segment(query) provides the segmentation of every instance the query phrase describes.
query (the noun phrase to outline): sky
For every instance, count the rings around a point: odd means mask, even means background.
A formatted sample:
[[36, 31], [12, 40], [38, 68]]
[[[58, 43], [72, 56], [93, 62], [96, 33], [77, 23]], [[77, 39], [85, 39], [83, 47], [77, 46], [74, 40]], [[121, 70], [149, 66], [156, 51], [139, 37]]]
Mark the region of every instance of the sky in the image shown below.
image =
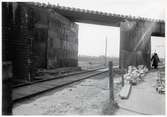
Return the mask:
[[82, 55], [99, 56], [103, 55], [105, 54], [105, 50], [106, 40], [107, 38], [107, 56], [115, 56], [115, 57], [119, 56], [119, 48], [120, 32], [120, 28], [116, 27], [106, 26], [96, 25], [88, 24], [78, 23], [79, 25], [79, 36], [78, 34], [79, 42], [79, 54]]
[[[48, 3], [48, 1], [49, 1], [50, 4], [58, 4], [64, 6], [79, 8], [84, 9], [94, 10], [112, 13], [125, 15], [129, 15], [139, 17], [137, 16], [143, 17], [157, 19], [165, 19], [165, 0], [44, 0], [43, 1], [39, 0], [42, 2]], [[104, 55], [105, 43], [105, 38], [107, 38], [108, 42], [108, 46], [107, 55], [111, 57], [113, 56], [118, 57], [119, 55], [119, 45], [120, 35], [119, 28], [109, 26], [95, 25], [88, 24], [78, 23], [79, 27], [79, 55], [83, 55], [96, 56]], [[163, 57], [165, 56], [165, 50], [164, 46], [165, 46], [164, 42], [165, 38], [159, 37], [152, 37], [152, 51], [153, 53], [156, 49], [162, 58]]]
[[152, 36], [151, 39], [151, 50], [153, 54], [154, 52], [158, 53], [159, 57], [164, 58], [165, 58], [165, 38], [160, 37], [156, 37]]

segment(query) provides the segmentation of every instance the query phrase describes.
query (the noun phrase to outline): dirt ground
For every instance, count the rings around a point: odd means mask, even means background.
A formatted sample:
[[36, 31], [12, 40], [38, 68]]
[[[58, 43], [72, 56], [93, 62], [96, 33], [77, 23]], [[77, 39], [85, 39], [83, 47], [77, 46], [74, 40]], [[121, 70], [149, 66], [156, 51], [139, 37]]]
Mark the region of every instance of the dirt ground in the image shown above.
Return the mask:
[[[74, 83], [71, 85], [65, 87], [65, 88], [57, 90], [57, 89], [34, 98], [14, 105], [13, 112], [14, 115], [102, 115], [106, 114], [105, 110], [108, 105], [109, 101], [109, 86], [108, 82], [109, 79], [107, 74], [104, 74], [88, 79], [78, 83]], [[117, 97], [118, 93], [121, 88], [120, 78], [118, 77], [119, 78], [114, 77], [115, 86], [114, 84], [115, 97]]]
[[[104, 115], [108, 115], [110, 110], [105, 110], [110, 106], [109, 103], [109, 80], [108, 73], [106, 73], [75, 83], [74, 83], [65, 87], [53, 90], [44, 94], [42, 94], [27, 101], [20, 103], [15, 104], [13, 108], [13, 114], [16, 115]], [[150, 96], [151, 95], [146, 95], [148, 90], [155, 93], [153, 94], [157, 95], [152, 97], [158, 97], [161, 95], [157, 94], [156, 94], [155, 90], [150, 83], [156, 83], [154, 79], [150, 81], [150, 80], [146, 78], [149, 82], [145, 82], [140, 85], [136, 87], [136, 90], [141, 90], [145, 86], [147, 87], [145, 91], [146, 91], [145, 96], [147, 97], [143, 98], [146, 100], [148, 96], [148, 101]], [[120, 99], [118, 95], [119, 92], [121, 88], [121, 77], [118, 75], [114, 77], [114, 92], [116, 103], [117, 101], [120, 105]], [[131, 99], [133, 99], [133, 103], [137, 103], [139, 101], [134, 101], [134, 100], [138, 98], [133, 98], [133, 91], [134, 92], [135, 92], [135, 86], [132, 90], [132, 94], [130, 95]], [[159, 69], [161, 77], [165, 78], [165, 76], [164, 69]], [[156, 72], [157, 71], [151, 70], [152, 73]], [[140, 93], [134, 93], [134, 96], [135, 95], [140, 94]], [[141, 107], [141, 112], [145, 112], [142, 109]], [[148, 84], [150, 84], [150, 88], [148, 88]], [[141, 106], [142, 103], [137, 104]], [[120, 115], [119, 111], [117, 114]], [[152, 75], [149, 77], [152, 78]], [[143, 97], [143, 94], [140, 96]], [[140, 100], [143, 101], [143, 99]], [[158, 102], [157, 105], [159, 104]], [[161, 108], [161, 103], [160, 106]]]

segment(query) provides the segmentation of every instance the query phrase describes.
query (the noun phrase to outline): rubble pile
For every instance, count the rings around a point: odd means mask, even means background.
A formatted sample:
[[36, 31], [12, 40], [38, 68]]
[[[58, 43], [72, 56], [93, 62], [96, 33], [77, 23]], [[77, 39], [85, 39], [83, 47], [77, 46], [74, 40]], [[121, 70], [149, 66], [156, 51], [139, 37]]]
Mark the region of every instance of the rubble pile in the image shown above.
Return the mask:
[[164, 94], [165, 92], [165, 79], [163, 79], [160, 77], [160, 73], [158, 71], [158, 77], [156, 81], [156, 91], [161, 94]]
[[136, 67], [134, 66], [128, 66], [128, 70], [126, 74], [124, 74], [125, 83], [126, 82], [133, 84], [131, 85], [136, 85], [139, 81], [143, 80], [143, 78], [146, 72], [147, 73], [148, 72], [148, 68], [147, 67], [143, 65], [140, 65]]

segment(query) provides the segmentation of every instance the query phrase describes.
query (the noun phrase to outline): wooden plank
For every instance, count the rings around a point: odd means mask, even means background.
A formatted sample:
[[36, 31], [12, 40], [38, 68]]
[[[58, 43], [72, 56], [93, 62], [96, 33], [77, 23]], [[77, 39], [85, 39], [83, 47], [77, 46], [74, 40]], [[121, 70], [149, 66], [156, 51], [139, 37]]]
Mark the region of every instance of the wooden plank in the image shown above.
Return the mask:
[[131, 89], [132, 85], [128, 83], [129, 84], [125, 84], [123, 88], [121, 90], [119, 94], [119, 95], [121, 98], [122, 99], [128, 99]]
[[40, 91], [47, 90], [47, 88], [38, 86], [36, 85], [29, 85], [31, 86], [27, 86], [19, 88], [13, 90], [13, 99], [16, 99], [28, 96], [29, 95], [36, 93]]
[[39, 87], [48, 88], [46, 89], [50, 88], [54, 87], [49, 84], [43, 83], [38, 83], [40, 84], [35, 84]]

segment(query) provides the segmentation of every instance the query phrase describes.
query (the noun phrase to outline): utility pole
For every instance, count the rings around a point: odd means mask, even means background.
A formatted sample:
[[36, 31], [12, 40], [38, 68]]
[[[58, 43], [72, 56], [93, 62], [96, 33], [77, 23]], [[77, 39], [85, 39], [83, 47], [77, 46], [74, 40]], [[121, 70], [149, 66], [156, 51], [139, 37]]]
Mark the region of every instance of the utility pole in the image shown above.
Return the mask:
[[107, 37], [105, 37], [105, 43], [106, 41], [105, 46], [105, 66], [107, 66]]
[[113, 91], [114, 87], [113, 74], [113, 62], [111, 61], [110, 60], [108, 65], [109, 67], [109, 89], [110, 93], [109, 91], [110, 95], [110, 103], [113, 104], [114, 104], [114, 89]]

